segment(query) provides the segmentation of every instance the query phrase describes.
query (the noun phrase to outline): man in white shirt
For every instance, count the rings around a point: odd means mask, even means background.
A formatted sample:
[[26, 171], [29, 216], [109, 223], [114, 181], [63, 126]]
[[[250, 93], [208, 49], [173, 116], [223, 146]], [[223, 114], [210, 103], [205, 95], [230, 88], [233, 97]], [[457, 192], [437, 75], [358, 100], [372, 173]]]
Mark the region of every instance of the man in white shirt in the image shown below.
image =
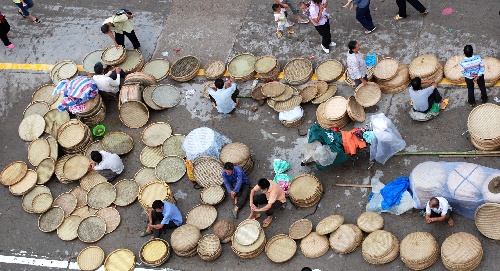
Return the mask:
[[224, 81], [221, 79], [216, 79], [214, 83], [216, 88], [217, 89], [208, 88], [207, 92], [208, 92], [213, 105], [218, 111], [219, 113], [228, 114], [233, 112], [238, 104], [237, 94], [238, 96], [239, 92], [237, 89], [237, 85], [234, 81], [234, 78], [231, 77], [230, 83], [230, 87], [224, 88]]
[[452, 209], [448, 202], [445, 198], [441, 197], [432, 197], [429, 201], [426, 206], [426, 210], [425, 219], [428, 224], [435, 222], [447, 222], [449, 226], [454, 227], [454, 221], [451, 217], [451, 213]]
[[350, 76], [355, 83], [355, 87], [358, 87], [362, 82], [365, 86], [367, 83], [367, 68], [365, 60], [364, 55], [359, 52], [360, 48], [360, 44], [353, 40], [348, 43], [349, 51], [347, 55], [347, 66]]
[[89, 166], [89, 169], [93, 169], [97, 171], [97, 172], [108, 180], [108, 182], [113, 182], [119, 174], [121, 174], [124, 169], [123, 163], [120, 157], [116, 154], [111, 153], [101, 150], [103, 151], [91, 151], [91, 159], [92, 161]]
[[109, 73], [104, 74], [104, 68], [102, 62], [95, 63], [94, 70], [95, 74], [92, 78], [95, 83], [100, 91], [102, 91], [114, 94], [118, 94], [121, 84], [121, 79], [124, 79], [125, 75], [124, 71], [117, 67], [113, 70], [108, 72]]

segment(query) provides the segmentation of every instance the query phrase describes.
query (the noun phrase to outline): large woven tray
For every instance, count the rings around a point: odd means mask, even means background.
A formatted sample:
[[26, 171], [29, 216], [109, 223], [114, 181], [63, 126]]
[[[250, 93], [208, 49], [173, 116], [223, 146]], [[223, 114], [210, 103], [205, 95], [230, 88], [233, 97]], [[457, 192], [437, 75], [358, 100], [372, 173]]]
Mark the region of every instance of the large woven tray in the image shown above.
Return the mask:
[[255, 63], [257, 59], [254, 55], [248, 53], [244, 53], [234, 57], [229, 61], [227, 65], [227, 69], [228, 73], [238, 81], [245, 81], [251, 79], [256, 73], [254, 69]]
[[87, 195], [87, 202], [89, 206], [95, 209], [101, 209], [107, 207], [113, 203], [116, 198], [116, 191], [115, 187], [111, 184], [107, 182], [103, 182], [98, 184], [91, 188]]
[[155, 169], [153, 168], [142, 167], [139, 171], [138, 170], [134, 176], [134, 181], [136, 181], [138, 183], [141, 188], [151, 181], [161, 181], [156, 177], [155, 173]]
[[289, 84], [294, 85], [299, 85], [307, 82], [311, 78], [313, 71], [312, 65], [311, 61], [305, 58], [297, 58], [289, 61], [285, 66], [283, 70], [284, 74], [284, 78]]
[[131, 49], [127, 49], [126, 52], [126, 57], [124, 61], [118, 65], [125, 73], [131, 73], [139, 71], [142, 67], [144, 63], [143, 57], [141, 52], [139, 50]]
[[64, 217], [67, 217], [71, 215], [71, 214], [75, 209], [77, 205], [77, 200], [76, 196], [68, 192], [66, 192], [61, 194], [53, 201], [52, 206], [57, 206], [63, 209], [64, 213]]
[[161, 181], [152, 181], [143, 186], [140, 190], [138, 195], [138, 199], [145, 210], [151, 208], [152, 204], [155, 200], [169, 201], [175, 204], [175, 200], [173, 196], [173, 193], [169, 186], [165, 182]]
[[479, 239], [471, 234], [464, 232], [460, 232], [453, 234], [444, 240], [441, 247], [441, 257], [445, 267], [450, 270], [474, 270], [480, 263], [483, 256], [483, 249]]
[[161, 146], [156, 147], [152, 147], [146, 146], [141, 152], [140, 156], [140, 160], [143, 165], [147, 167], [151, 167], [154, 168], [164, 157], [163, 155]]
[[106, 229], [105, 234], [108, 234], [114, 231], [119, 225], [121, 220], [119, 212], [116, 209], [112, 207], [108, 207], [101, 209], [96, 212], [95, 215], [100, 217], [104, 220], [106, 225]]
[[84, 189], [88, 191], [89, 191], [96, 185], [100, 183], [107, 182], [107, 179], [94, 170], [89, 170], [85, 176], [80, 179], [80, 186]]
[[216, 208], [211, 205], [202, 204], [196, 206], [187, 213], [186, 218], [186, 224], [191, 224], [197, 227], [202, 230], [209, 228], [215, 221], [217, 217], [217, 212]]
[[114, 201], [114, 204], [118, 206], [126, 206], [132, 203], [136, 200], [140, 187], [138, 183], [136, 181], [132, 180], [123, 179], [118, 182], [114, 185], [116, 190], [116, 197]]
[[278, 235], [274, 236], [267, 242], [265, 250], [266, 254], [270, 260], [276, 263], [282, 263], [287, 261], [291, 259], [294, 255], [297, 249], [296, 241], [291, 238], [287, 235], [283, 234]]
[[354, 91], [354, 96], [356, 100], [361, 106], [365, 107], [369, 107], [374, 105], [380, 100], [381, 96], [381, 91], [379, 87], [376, 83], [370, 82], [369, 81], [367, 85], [360, 84]]
[[69, 60], [64, 60], [55, 64], [52, 68], [50, 72], [50, 77], [55, 86], [56, 85], [60, 82], [60, 79], [58, 77], [58, 72], [60, 68], [64, 65], [69, 63], [72, 64], [76, 65], [73, 61]]
[[261, 227], [260, 226], [256, 221], [250, 219], [246, 219], [239, 224], [235, 231], [233, 236], [233, 240], [239, 244], [245, 246], [249, 246], [253, 244], [259, 239], [261, 231]]
[[171, 236], [170, 243], [174, 251], [177, 255], [182, 256], [186, 252], [190, 252], [194, 249], [196, 255], [196, 248], [199, 240], [202, 236], [199, 229], [195, 226], [190, 224], [186, 224], [179, 227], [172, 232]]
[[43, 213], [39, 216], [38, 222], [38, 226], [41, 231], [44, 232], [51, 232], [57, 229], [62, 223], [64, 219], [64, 211], [59, 207], [52, 207], [47, 211]]
[[312, 230], [312, 222], [308, 219], [301, 219], [297, 221], [296, 221], [290, 226], [289, 231], [289, 236], [293, 239], [301, 239], [307, 236]]
[[124, 80], [124, 84], [127, 85], [139, 84], [143, 87], [147, 87], [152, 85], [156, 85], [157, 80], [154, 76], [144, 72], [139, 72], [135, 72], [127, 75], [125, 79]]
[[375, 77], [380, 80], [389, 80], [395, 77], [397, 73], [399, 62], [396, 60], [392, 58], [385, 58], [381, 60], [380, 60], [375, 67], [373, 72]]
[[222, 243], [226, 243], [230, 242], [233, 235], [236, 229], [235, 225], [231, 222], [227, 220], [219, 220], [212, 228], [212, 233], [218, 237], [221, 241]]
[[170, 253], [170, 246], [167, 241], [159, 238], [155, 238], [146, 242], [141, 248], [139, 255], [142, 262], [146, 265], [152, 267], [157, 267], [161, 265], [169, 259]]
[[55, 85], [51, 84], [46, 84], [41, 86], [33, 93], [32, 97], [32, 101], [35, 102], [44, 102], [49, 105], [51, 105], [57, 100], [58, 96], [59, 95], [53, 95], [53, 92], [55, 88]]
[[436, 262], [439, 256], [439, 246], [434, 237], [430, 233], [424, 232], [414, 232], [409, 234], [401, 241], [400, 248], [400, 255], [401, 259], [405, 264], [409, 268], [413, 270], [422, 270], [429, 267]]
[[183, 177], [186, 172], [186, 166], [184, 160], [178, 156], [168, 156], [159, 161], [155, 168], [155, 174], [157, 178], [168, 183], [172, 183], [178, 181]]
[[122, 46], [117, 47], [115, 46], [111, 46], [107, 48], [102, 52], [101, 59], [102, 63], [108, 65], [113, 66], [117, 65], [121, 63], [125, 60], [126, 56], [126, 51], [124, 47]]
[[82, 154], [78, 154], [70, 158], [64, 163], [63, 172], [64, 176], [69, 180], [72, 181], [77, 180], [81, 178], [86, 174], [88, 170], [88, 166], [90, 162], [88, 158]]
[[120, 108], [119, 115], [120, 119], [124, 125], [130, 128], [139, 128], [145, 125], [149, 119], [149, 112], [147, 106], [143, 103], [139, 101], [129, 101], [122, 104]]
[[23, 113], [23, 117], [27, 117], [35, 114], [39, 115], [43, 117], [50, 109], [50, 105], [44, 102], [31, 102], [26, 108]]
[[370, 233], [376, 230], [379, 230], [383, 228], [384, 224], [384, 220], [382, 216], [374, 212], [364, 212], [358, 217], [357, 222], [358, 227], [365, 232]]
[[48, 141], [50, 148], [50, 157], [55, 161], [58, 159], [59, 155], [59, 146], [57, 141], [54, 137], [50, 136], [47, 136], [46, 139]]
[[[87, 54], [84, 58], [82, 62], [82, 65], [88, 76], [92, 76], [95, 75], [94, 68], [95, 64], [98, 62], [102, 62], [101, 56], [104, 51], [105, 50], [96, 50]], [[103, 64], [103, 68], [106, 69], [108, 65]]]
[[329, 245], [328, 239], [326, 236], [317, 234], [316, 232], [312, 232], [304, 238], [301, 242], [300, 247], [303, 254], [308, 258], [317, 258], [323, 255], [328, 251]]
[[142, 72], [152, 75], [156, 80], [158, 82], [166, 78], [168, 75], [170, 69], [170, 65], [167, 59], [158, 58], [152, 60], [144, 65]]
[[343, 224], [332, 233], [330, 235], [329, 239], [330, 247], [336, 252], [340, 254], [347, 254], [352, 252], [362, 243], [363, 235], [361, 231], [356, 225], [352, 224]]
[[500, 204], [494, 203], [485, 203], [477, 208], [475, 215], [475, 223], [479, 231], [485, 236], [491, 239], [500, 240], [500, 226], [498, 222], [500, 217]]
[[87, 134], [86, 132], [89, 130], [88, 126], [77, 120], [71, 119], [62, 124], [59, 128], [57, 134], [57, 140], [60, 146], [67, 149], [75, 149], [79, 147], [86, 140]]
[[457, 84], [465, 82], [465, 79], [461, 72], [461, 67], [460, 65], [461, 61], [466, 57], [462, 56], [453, 56], [445, 63], [444, 68], [444, 74], [447, 79]]
[[57, 109], [52, 109], [49, 111], [43, 116], [45, 121], [45, 126], [44, 131], [47, 133], [52, 133], [54, 125], [55, 127], [56, 132], [60, 126], [64, 123], [70, 119], [69, 113], [66, 111], [62, 111], [62, 112]]
[[82, 220], [79, 226], [77, 231], [78, 237], [82, 242], [89, 243], [93, 243], [98, 241], [105, 235], [106, 229], [106, 223], [102, 218], [98, 216], [92, 215]]
[[27, 193], [23, 195], [22, 200], [22, 206], [25, 211], [29, 213], [34, 213], [32, 203], [34, 198], [40, 194], [45, 193], [49, 194], [49, 196], [51, 192], [49, 188], [43, 185], [36, 185], [34, 188]]
[[182, 145], [186, 137], [185, 135], [175, 134], [168, 138], [164, 141], [162, 147], [162, 151], [165, 156], [175, 155], [183, 158], [187, 157], [185, 151], [182, 149]]
[[26, 163], [22, 161], [17, 161], [11, 163], [4, 168], [0, 174], [0, 182], [4, 185], [9, 186], [17, 183], [22, 180], [22, 179], [26, 174], [28, 168]]
[[170, 69], [170, 74], [173, 80], [180, 82], [184, 82], [188, 81], [192, 79], [197, 75], [200, 65], [200, 61], [194, 56], [187, 55], [181, 58], [174, 62]]
[[323, 114], [326, 119], [331, 120], [338, 120], [344, 117], [346, 113], [348, 105], [348, 102], [344, 97], [340, 96], [334, 96], [326, 101], [325, 104], [325, 109]]
[[257, 73], [261, 74], [265, 74], [269, 73], [275, 69], [278, 64], [278, 63], [277, 59], [272, 56], [262, 56], [257, 59], [254, 65], [254, 69]]
[[171, 127], [168, 123], [164, 122], [157, 122], [151, 124], [145, 128], [143, 132], [141, 134], [141, 138], [144, 144], [151, 147], [161, 146], [166, 139], [171, 136], [172, 132], [172, 128]]
[[32, 213], [40, 214], [45, 212], [50, 209], [53, 201], [53, 196], [49, 193], [40, 193], [34, 197], [31, 203], [32, 209]]
[[222, 185], [223, 183], [222, 175], [221, 174], [223, 167], [222, 163], [217, 159], [210, 156], [199, 156], [193, 161], [194, 173], [196, 181], [200, 186], [205, 187], [212, 185]]
[[58, 70], [56, 75], [59, 81], [70, 79], [74, 77], [78, 72], [78, 68], [75, 62], [68, 62], [63, 64], [62, 64]]
[[221, 186], [215, 185], [210, 186], [206, 187], [201, 191], [200, 196], [201, 201], [203, 204], [214, 205], [219, 204], [223, 200], [225, 196], [225, 192], [224, 190]]
[[264, 96], [269, 97], [277, 97], [284, 93], [285, 91], [285, 85], [279, 82], [273, 81], [274, 82], [270, 82], [263, 85], [261, 90]]
[[306, 103], [310, 101], [316, 97], [318, 92], [318, 89], [316, 85], [314, 84], [312, 84], [305, 87], [300, 90], [299, 94], [302, 98], [302, 99], [301, 103]]
[[45, 127], [45, 121], [43, 117], [37, 114], [35, 114], [27, 117], [22, 120], [19, 126], [18, 132], [21, 139], [25, 141], [32, 141], [36, 139], [42, 135], [44, 131]]
[[399, 252], [399, 242], [394, 235], [389, 232], [382, 230], [378, 230], [371, 233], [367, 236], [363, 242], [362, 247], [362, 254], [364, 259], [368, 262], [372, 264], [384, 264], [392, 261], [398, 256]]
[[325, 93], [320, 96], [315, 97], [311, 102], [311, 103], [315, 104], [319, 104], [322, 103], [326, 101], [333, 96], [334, 96], [338, 88], [337, 85], [331, 84], [333, 85], [329, 85]]
[[150, 108], [154, 110], [164, 110], [153, 102], [152, 98], [152, 94], [156, 86], [150, 86], [145, 88], [142, 95], [143, 95], [143, 99], [146, 105]]
[[221, 150], [219, 159], [223, 162], [222, 163], [230, 162], [238, 166], [242, 167], [250, 158], [251, 153], [249, 148], [245, 144], [237, 142], [233, 142], [224, 146]]
[[121, 155], [125, 154], [131, 151], [133, 147], [134, 142], [132, 138], [132, 137], [125, 133], [121, 132], [110, 132], [112, 133], [107, 133], [102, 140], [102, 147], [103, 147], [105, 151], [116, 154]]
[[302, 103], [303, 97], [299, 95], [293, 95], [290, 99], [283, 101], [275, 101], [271, 99], [267, 100], [268, 105], [272, 108], [277, 112], [282, 112], [290, 110], [298, 106]]
[[77, 201], [76, 208], [79, 208], [87, 205], [87, 195], [88, 191], [87, 191], [80, 186], [78, 186], [70, 190], [70, 193], [74, 195], [76, 197]]
[[37, 174], [34, 170], [28, 169], [26, 173], [22, 179], [18, 182], [17, 183], [10, 186], [9, 185], [9, 189], [10, 193], [16, 196], [20, 196], [25, 194], [35, 187], [35, 186], [37, 182]]
[[82, 218], [76, 215], [71, 215], [67, 217], [66, 217], [63, 222], [57, 229], [57, 234], [60, 239], [64, 241], [70, 241], [76, 239], [78, 236], [78, 227], [82, 220]]
[[104, 271], [132, 271], [135, 267], [136, 263], [135, 254], [131, 250], [122, 248], [114, 251], [107, 256], [104, 263]]
[[28, 159], [30, 163], [34, 166], [38, 166], [39, 163], [44, 159], [49, 157], [50, 155], [50, 148], [49, 144], [47, 140], [42, 138], [39, 138], [31, 142], [28, 148]]
[[340, 62], [336, 60], [330, 59], [325, 61], [324, 61], [317, 66], [315, 72], [315, 73], [319, 80], [327, 82], [330, 82], [338, 80], [342, 75], [344, 71], [344, 67], [341, 62]]
[[435, 73], [441, 65], [438, 60], [434, 55], [429, 54], [425, 54], [420, 56], [419, 56], [412, 60], [409, 66], [409, 70], [410, 76], [412, 79], [416, 77], [424, 78], [429, 76]]
[[213, 60], [211, 61], [205, 65], [204, 69], [204, 73], [207, 79], [212, 80], [214, 80], [220, 78], [224, 75], [225, 69], [225, 63], [219, 60]]
[[216, 235], [212, 234], [207, 234], [203, 236], [202, 237], [198, 242], [197, 252], [201, 259], [205, 261], [212, 261], [218, 258], [220, 255], [222, 251], [222, 247], [219, 239]]
[[350, 96], [348, 100], [347, 107], [347, 111], [348, 115], [353, 121], [358, 122], [364, 122], [366, 118], [365, 110], [364, 109], [356, 100], [354, 96]]
[[153, 90], [152, 95], [152, 99], [155, 104], [160, 107], [165, 109], [166, 108], [171, 108], [175, 106], [180, 102], [181, 98], [181, 96], [179, 90], [175, 87], [171, 85], [159, 85]]
[[500, 140], [500, 106], [491, 103], [487, 103], [479, 106], [473, 109], [469, 115], [467, 123], [467, 127], [471, 135], [480, 140]]
[[316, 226], [316, 232], [321, 235], [325, 235], [333, 232], [344, 223], [344, 217], [340, 215], [331, 215], [327, 217], [326, 217], [319, 222]]
[[86, 271], [90, 271], [95, 270], [101, 266], [104, 260], [105, 255], [103, 250], [100, 247], [96, 246], [89, 246], [85, 248], [78, 254], [77, 261], [77, 263], [80, 269]]

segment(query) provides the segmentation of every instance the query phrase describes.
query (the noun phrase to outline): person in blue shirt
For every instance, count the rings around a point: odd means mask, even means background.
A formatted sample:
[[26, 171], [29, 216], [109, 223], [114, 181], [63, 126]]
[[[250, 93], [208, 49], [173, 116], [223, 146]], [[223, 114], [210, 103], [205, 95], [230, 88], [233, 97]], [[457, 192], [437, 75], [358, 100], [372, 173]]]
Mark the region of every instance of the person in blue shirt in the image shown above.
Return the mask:
[[173, 229], [178, 227], [182, 225], [182, 215], [178, 208], [173, 204], [167, 201], [155, 200], [152, 205], [152, 210], [148, 214], [148, 225], [145, 231], [141, 232], [140, 236], [143, 237], [152, 234], [154, 235], [151, 239], [155, 238], [159, 238], [161, 234], [165, 232], [166, 229]]
[[222, 175], [226, 189], [228, 193], [234, 201], [235, 206], [232, 211], [234, 218], [237, 219], [238, 211], [243, 207], [247, 200], [250, 194], [250, 184], [251, 182], [242, 169], [230, 162], [226, 162], [223, 168]]

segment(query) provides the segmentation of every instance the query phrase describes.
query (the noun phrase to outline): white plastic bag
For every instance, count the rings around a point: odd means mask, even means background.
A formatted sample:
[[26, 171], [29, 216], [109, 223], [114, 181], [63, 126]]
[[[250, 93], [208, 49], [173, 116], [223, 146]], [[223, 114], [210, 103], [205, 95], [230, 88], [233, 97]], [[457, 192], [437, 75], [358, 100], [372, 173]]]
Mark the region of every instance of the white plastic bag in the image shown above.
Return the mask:
[[404, 149], [406, 145], [400, 134], [391, 120], [382, 113], [380, 114], [372, 115], [370, 120], [375, 137], [370, 146], [370, 160], [375, 160], [380, 163], [385, 164], [386, 161], [396, 153]]
[[337, 153], [333, 153], [330, 148], [329, 146], [324, 146], [318, 141], [312, 141], [314, 142], [305, 144], [305, 150], [304, 161], [311, 162], [313, 161], [323, 166], [326, 166], [332, 164], [336, 157]]

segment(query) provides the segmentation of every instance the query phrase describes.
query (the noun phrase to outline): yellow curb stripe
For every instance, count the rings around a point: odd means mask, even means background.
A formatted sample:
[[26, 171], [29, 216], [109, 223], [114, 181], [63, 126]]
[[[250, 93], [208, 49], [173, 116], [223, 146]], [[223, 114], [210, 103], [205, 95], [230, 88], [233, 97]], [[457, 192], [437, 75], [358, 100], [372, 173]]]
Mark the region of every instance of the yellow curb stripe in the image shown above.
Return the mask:
[[[45, 71], [50, 71], [54, 65], [44, 64], [34, 64], [12, 63], [0, 63], [0, 70], [22, 70]], [[439, 83], [439, 85], [449, 85], [466, 86], [466, 83], [457, 84], [453, 83], [446, 78], [443, 78]], [[204, 76], [205, 74], [204, 69], [199, 69], [197, 76]], [[85, 72], [85, 71], [82, 65], [78, 65], [78, 71]], [[318, 80], [316, 74], [312, 74], [311, 80]], [[282, 79], [285, 73], [281, 72], [278, 78]], [[337, 81], [340, 82], [344, 82], [344, 75]], [[230, 76], [229, 72], [225, 70], [224, 76]], [[493, 86], [500, 86], [500, 80]], [[259, 78], [259, 76], [255, 74], [255, 78]]]

